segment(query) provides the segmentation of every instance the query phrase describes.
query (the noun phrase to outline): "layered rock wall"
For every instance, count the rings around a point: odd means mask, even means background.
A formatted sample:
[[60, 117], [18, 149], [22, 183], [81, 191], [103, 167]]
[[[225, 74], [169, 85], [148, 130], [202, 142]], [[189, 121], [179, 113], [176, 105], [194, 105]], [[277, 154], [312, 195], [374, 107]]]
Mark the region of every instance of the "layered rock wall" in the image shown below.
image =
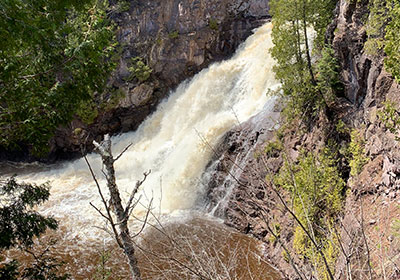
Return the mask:
[[[278, 152], [266, 156], [264, 149], [266, 142], [257, 144], [260, 148], [257, 156], [252, 158], [242, 165], [237, 187], [231, 193], [228, 205], [224, 213], [227, 223], [244, 232], [249, 233], [264, 241], [266, 258], [281, 271], [284, 278], [297, 280], [297, 275], [285, 257], [283, 247], [292, 248], [295, 222], [287, 211], [283, 210], [276, 195], [265, 187], [265, 177], [268, 173], [277, 174], [285, 159], [295, 162], [301, 150], [316, 152], [331, 140], [339, 146], [350, 143], [350, 131], [357, 131], [362, 139], [361, 144], [364, 150], [367, 161], [359, 175], [350, 177], [348, 159], [344, 158], [340, 164], [347, 184], [347, 194], [342, 215], [338, 224], [341, 229], [342, 249], [339, 253], [335, 269], [337, 279], [347, 279], [346, 270], [350, 267], [354, 274], [352, 279], [366, 279], [369, 275], [368, 261], [372, 264], [372, 274], [375, 279], [399, 279], [400, 227], [400, 167], [399, 129], [389, 130], [380, 116], [385, 110], [385, 101], [393, 102], [399, 109], [400, 99], [400, 86], [384, 68], [384, 54], [380, 51], [372, 55], [363, 50], [368, 38], [365, 23], [368, 16], [368, 1], [360, 1], [340, 0], [337, 6], [334, 20], [328, 29], [327, 38], [332, 44], [341, 67], [341, 78], [345, 88], [344, 96], [338, 96], [334, 105], [326, 112], [322, 112], [310, 128], [302, 128], [301, 124], [287, 129], [282, 139], [284, 154]], [[265, 222], [269, 218], [272, 225], [279, 224], [281, 244], [272, 238]], [[241, 147], [243, 140], [239, 137], [231, 138], [235, 135], [241, 135], [240, 131], [232, 130], [228, 135], [229, 147]], [[211, 187], [219, 186], [224, 180], [219, 180], [218, 174], [225, 174], [227, 170], [216, 164], [214, 179], [211, 183]], [[241, 149], [233, 149], [228, 148], [224, 157], [240, 158]], [[339, 120], [346, 124], [349, 133], [337, 133], [336, 126]], [[301, 267], [308, 267], [301, 258], [295, 257], [294, 261]], [[235, 168], [228, 165], [229, 174], [235, 174]], [[282, 189], [282, 197], [288, 195]], [[348, 259], [351, 254], [352, 258], [350, 266]], [[210, 191], [210, 196], [215, 197], [214, 192]], [[219, 196], [220, 190], [215, 192]]]
[[[92, 124], [86, 124], [77, 118], [69, 126], [58, 129], [56, 135], [51, 143], [51, 157], [56, 159], [69, 157], [80, 154], [82, 146], [87, 150], [94, 148], [90, 144], [95, 139], [99, 140], [106, 133], [115, 133], [135, 130], [140, 124], [156, 107], [159, 102], [168, 95], [169, 91], [173, 89], [181, 82], [189, 78], [213, 62], [228, 58], [245, 39], [251, 34], [253, 29], [263, 24], [268, 17], [268, 0], [156, 0], [152, 1], [144, 0], [130, 0], [129, 10], [111, 15], [118, 27], [117, 37], [122, 49], [118, 67], [110, 81], [110, 87], [122, 93], [115, 106], [100, 111], [98, 116]], [[152, 69], [151, 76], [145, 82], [133, 78], [129, 69], [134, 58], [139, 58]], [[113, 96], [101, 96], [100, 103], [109, 101]]]

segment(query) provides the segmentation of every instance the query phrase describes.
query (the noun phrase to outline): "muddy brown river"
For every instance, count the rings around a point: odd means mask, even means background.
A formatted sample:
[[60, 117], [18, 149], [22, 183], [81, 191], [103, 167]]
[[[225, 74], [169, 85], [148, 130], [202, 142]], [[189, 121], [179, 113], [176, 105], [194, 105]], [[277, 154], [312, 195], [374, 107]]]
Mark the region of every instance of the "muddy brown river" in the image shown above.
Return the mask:
[[[140, 267], [144, 279], [208, 279], [212, 280], [227, 279], [279, 279], [278, 275], [262, 258], [262, 246], [249, 236], [242, 235], [227, 227], [206, 212], [208, 179], [204, 172], [213, 155], [213, 150], [226, 132], [260, 112], [272, 108], [271, 98], [267, 93], [280, 87], [272, 72], [274, 61], [267, 50], [272, 46], [271, 25], [267, 23], [255, 31], [229, 60], [214, 64], [179, 86], [135, 132], [126, 133], [112, 137], [114, 155], [119, 155], [128, 145], [133, 144], [115, 164], [117, 183], [125, 204], [136, 181], [142, 178], [144, 171], [152, 171], [137, 194], [141, 199], [133, 214], [138, 217], [142, 217], [150, 200], [158, 217], [150, 220], [145, 231], [135, 238]], [[47, 241], [54, 238], [59, 240], [51, 251], [55, 257], [65, 262], [64, 270], [71, 274], [72, 279], [129, 279], [128, 269], [121, 251], [107, 232], [102, 229], [107, 228], [102, 218], [90, 205], [91, 202], [98, 207], [102, 205], [95, 185], [84, 159], [72, 161], [52, 166], [10, 164], [0, 168], [0, 178], [17, 173], [17, 180], [40, 184], [48, 181], [52, 187], [50, 200], [36, 209], [42, 214], [53, 216], [61, 223], [58, 233], [49, 233], [44, 237]], [[96, 174], [103, 192], [107, 196], [101, 162], [97, 154], [89, 154], [88, 158]], [[136, 221], [130, 224], [133, 233], [141, 228], [141, 223]], [[14, 254], [24, 262], [31, 257]], [[34, 249], [37, 255], [44, 249], [39, 246]]]

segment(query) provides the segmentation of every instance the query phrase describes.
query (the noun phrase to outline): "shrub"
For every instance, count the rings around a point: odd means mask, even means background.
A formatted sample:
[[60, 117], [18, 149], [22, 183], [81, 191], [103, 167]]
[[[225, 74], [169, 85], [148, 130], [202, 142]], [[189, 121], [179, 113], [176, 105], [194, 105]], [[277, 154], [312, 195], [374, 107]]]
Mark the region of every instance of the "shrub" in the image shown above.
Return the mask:
[[319, 86], [322, 92], [325, 93], [325, 98], [330, 101], [332, 101], [334, 93], [343, 91], [343, 85], [340, 79], [340, 68], [337, 60], [334, 55], [334, 51], [332, 47], [325, 46], [321, 53], [322, 55], [320, 59], [317, 64], [317, 77]]
[[277, 155], [277, 153], [278, 153], [283, 149], [283, 145], [281, 141], [277, 140], [273, 141], [271, 141], [265, 146], [264, 151], [268, 157], [272, 157]]
[[365, 154], [365, 140], [363, 136], [359, 130], [355, 129], [351, 132], [351, 141], [349, 145], [348, 152], [349, 157], [350, 155], [350, 159], [349, 164], [351, 169], [350, 171], [350, 175], [354, 177], [358, 175], [361, 171], [363, 167], [368, 161], [368, 159]]
[[14, 0], [12, 1], [2, 1], [0, 9], [2, 13], [0, 20], [0, 43], [1, 56], [0, 71], [0, 102], [1, 106], [0, 121], [0, 145], [7, 149], [16, 150], [29, 146], [31, 154], [39, 157], [44, 156], [49, 152], [49, 142], [58, 127], [68, 124], [76, 114], [81, 103], [92, 98], [95, 93], [100, 94], [104, 91], [109, 77], [116, 65], [115, 54], [115, 48], [117, 44], [114, 25], [109, 19], [107, 15], [109, 9], [108, 1], [99, 0], [79, 1], [54, 1], [50, 0], [36, 1]]
[[131, 62], [132, 66], [128, 68], [129, 72], [131, 73], [129, 77], [129, 80], [136, 78], [141, 82], [143, 82], [149, 79], [152, 72], [152, 69], [146, 64], [143, 61], [140, 57], [134, 57]]
[[93, 99], [88, 99], [90, 100], [83, 101], [80, 103], [76, 113], [83, 122], [87, 124], [92, 124], [98, 115], [98, 109], [96, 104]]
[[107, 112], [108, 111], [114, 108], [118, 105], [119, 101], [124, 98], [126, 94], [124, 90], [120, 88], [119, 88], [111, 91], [111, 95], [104, 106], [104, 108]]
[[386, 0], [373, 0], [370, 4], [370, 11], [367, 23], [367, 31], [368, 39], [363, 49], [369, 54], [376, 55], [380, 54], [383, 50], [386, 55], [384, 63], [386, 70], [389, 71], [398, 82], [400, 81], [400, 52], [399, 37], [398, 35], [400, 31], [400, 3]]
[[398, 111], [397, 108], [398, 107], [395, 102], [388, 100], [383, 103], [383, 106], [382, 110], [377, 113], [378, 119], [382, 122], [386, 129], [388, 129], [391, 133], [395, 133], [400, 123], [400, 116]]
[[20, 255], [24, 252], [32, 254], [32, 249], [40, 236], [48, 230], [56, 230], [58, 226], [57, 221], [51, 217], [42, 216], [35, 210], [37, 206], [42, 204], [48, 200], [50, 193], [48, 184], [36, 185], [25, 183], [18, 183], [13, 176], [6, 181], [0, 180], [0, 265], [0, 279], [14, 280], [19, 279], [44, 279], [63, 280], [68, 279], [69, 275], [60, 273], [60, 267], [64, 264], [48, 254], [55, 241], [46, 242], [46, 250], [34, 256], [34, 261], [25, 263], [21, 267], [16, 260], [2, 257], [7, 256], [8, 249], [18, 250]]
[[[300, 221], [313, 236], [320, 247], [328, 262], [329, 266], [333, 268], [338, 252], [336, 245], [332, 243], [325, 232], [329, 232], [330, 226], [339, 214], [342, 208], [344, 199], [343, 192], [345, 185], [338, 168], [337, 163], [330, 150], [325, 149], [317, 155], [303, 152], [299, 158], [298, 163], [285, 162], [283, 167], [275, 179], [275, 183], [290, 192], [294, 212]], [[327, 277], [321, 256], [316, 253], [317, 250], [303, 229], [298, 224], [294, 230], [294, 236], [293, 247], [297, 253], [311, 261], [311, 263], [317, 263], [317, 271], [326, 278]]]
[[208, 24], [211, 29], [214, 30], [218, 30], [218, 25], [219, 27], [217, 20], [213, 19], [210, 19]]
[[386, 68], [395, 78], [398, 83], [400, 83], [400, 46], [399, 42], [400, 24], [400, 3], [393, 4], [390, 14], [391, 20], [386, 29], [385, 42], [385, 46], [384, 50], [387, 56], [384, 63]]
[[272, 225], [272, 229], [274, 234], [270, 234], [268, 238], [268, 241], [272, 244], [274, 244], [280, 236], [281, 228], [279, 223], [275, 223]]
[[116, 4], [114, 5], [113, 10], [117, 13], [121, 13], [129, 11], [131, 5], [129, 1], [122, 0], [118, 0]]
[[364, 49], [367, 54], [372, 55], [377, 55], [381, 51], [384, 46], [384, 40], [385, 24], [386, 26], [385, 20], [381, 20], [387, 17], [387, 13], [386, 0], [372, 0], [369, 5], [369, 9], [370, 13], [366, 22], [366, 30], [368, 38], [364, 45]]
[[336, 123], [336, 127], [335, 127], [337, 132], [343, 134], [347, 134], [349, 133], [349, 129], [346, 125], [342, 120], [338, 120], [337, 125]]
[[177, 39], [179, 36], [179, 32], [176, 30], [171, 32], [168, 34], [168, 37], [171, 39]]

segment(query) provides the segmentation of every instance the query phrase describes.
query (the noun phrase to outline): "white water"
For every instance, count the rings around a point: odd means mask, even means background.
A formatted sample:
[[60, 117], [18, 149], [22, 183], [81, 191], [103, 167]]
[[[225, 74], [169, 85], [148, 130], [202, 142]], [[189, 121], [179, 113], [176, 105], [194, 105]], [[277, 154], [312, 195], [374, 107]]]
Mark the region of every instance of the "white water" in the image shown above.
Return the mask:
[[[201, 175], [210, 159], [212, 153], [208, 145], [214, 146], [223, 134], [240, 122], [245, 121], [262, 109], [269, 98], [266, 93], [277, 85], [272, 73], [273, 61], [268, 51], [272, 44], [270, 36], [271, 24], [266, 24], [254, 32], [230, 60], [215, 64], [204, 70], [189, 81], [182, 84], [158, 107], [157, 111], [144, 122], [136, 132], [128, 133], [112, 138], [114, 156], [132, 142], [132, 147], [116, 162], [117, 178], [122, 195], [126, 200], [137, 179], [142, 179], [142, 173], [151, 169], [151, 173], [143, 185], [142, 200], [143, 205], [152, 197], [154, 209], [165, 214], [180, 216], [184, 210], [192, 209], [205, 192], [205, 187], [199, 182]], [[101, 207], [98, 193], [84, 161], [80, 159], [63, 165], [53, 170], [19, 176], [19, 179], [39, 183], [49, 181], [52, 187], [50, 200], [40, 210], [45, 214], [52, 215], [67, 225], [70, 231], [65, 238], [97, 239], [99, 233], [92, 226], [104, 224], [102, 219], [89, 204], [90, 201]], [[101, 167], [99, 155], [92, 154], [87, 157], [96, 171], [101, 184], [104, 185], [104, 180], [100, 171]], [[207, 144], [200, 138], [206, 139]]]
[[[254, 135], [251, 134], [248, 129], [241, 128], [240, 135], [237, 136], [238, 139], [245, 139], [242, 145], [248, 147], [247, 152], [238, 153], [235, 158], [230, 157], [234, 162], [228, 172], [229, 176], [226, 176], [224, 180], [218, 188], [223, 190], [224, 195], [218, 198], [219, 200], [210, 211], [211, 216], [221, 217], [225, 217], [225, 210], [227, 209], [233, 190], [238, 186], [237, 179], [241, 178], [243, 172], [246, 172], [245, 167], [254, 156], [256, 151], [259, 147], [258, 142], [264, 143], [265, 139], [261, 134], [254, 143]], [[247, 120], [247, 125], [251, 127], [250, 132], [260, 132], [264, 130], [273, 131], [279, 128], [278, 120], [279, 114], [274, 108], [277, 104], [278, 97], [271, 97], [264, 106], [261, 112]], [[203, 175], [208, 182], [215, 171], [216, 164], [218, 164], [218, 159], [213, 165], [207, 168]], [[224, 156], [223, 154], [220, 158], [221, 160]], [[266, 131], [263, 132], [265, 135]]]

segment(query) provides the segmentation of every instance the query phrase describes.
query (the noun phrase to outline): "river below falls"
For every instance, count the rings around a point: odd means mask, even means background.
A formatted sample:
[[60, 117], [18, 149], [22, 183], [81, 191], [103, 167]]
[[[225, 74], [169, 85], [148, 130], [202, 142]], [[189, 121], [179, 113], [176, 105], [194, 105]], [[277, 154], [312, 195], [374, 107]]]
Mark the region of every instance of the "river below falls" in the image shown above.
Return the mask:
[[[221, 221], [211, 217], [199, 217], [193, 216], [184, 218], [180, 217], [178, 221], [171, 221], [161, 226], [158, 222], [148, 226], [137, 241], [137, 255], [143, 279], [175, 280], [180, 279], [241, 280], [277, 280], [281, 277], [262, 257], [262, 244], [253, 238], [237, 232], [225, 226]], [[71, 274], [71, 279], [129, 279], [129, 270], [123, 254], [114, 241], [109, 239], [108, 233], [104, 233], [105, 239], [83, 245], [79, 240], [61, 241], [66, 229], [61, 225], [60, 231], [47, 233], [35, 247], [35, 252], [39, 253], [47, 248], [50, 240], [58, 240], [51, 250], [51, 256], [66, 262], [61, 271]], [[7, 257], [15, 257], [23, 263], [28, 263], [33, 259], [30, 255], [11, 250]]]
[[[117, 183], [125, 204], [136, 181], [142, 179], [144, 172], [152, 171], [143, 184], [137, 196], [140, 200], [135, 209], [130, 227], [132, 233], [141, 231], [142, 223], [150, 202], [152, 211], [145, 229], [135, 239], [139, 263], [144, 279], [268, 279], [280, 279], [273, 269], [263, 260], [262, 246], [255, 240], [224, 226], [221, 220], [211, 216], [208, 212], [206, 195], [209, 176], [204, 172], [213, 155], [213, 149], [227, 131], [262, 111], [268, 116], [277, 101], [268, 95], [269, 90], [274, 90], [279, 86], [272, 73], [273, 61], [268, 50], [272, 45], [270, 23], [256, 29], [231, 59], [212, 65], [178, 87], [136, 131], [112, 137], [114, 155], [119, 155], [128, 145], [132, 145], [115, 164]], [[83, 159], [50, 166], [0, 164], [0, 178], [16, 174], [18, 180], [39, 184], [47, 182], [51, 185], [51, 198], [37, 209], [41, 214], [53, 216], [60, 222], [60, 229], [54, 233], [48, 232], [43, 239], [58, 239], [51, 252], [66, 263], [63, 269], [75, 279], [130, 279], [122, 251], [116, 245], [103, 219], [89, 204], [103, 207], [97, 189]], [[100, 157], [93, 153], [87, 156], [94, 170], [103, 192], [107, 195]], [[18, 258], [28, 260], [29, 256], [16, 254]], [[38, 254], [41, 250], [39, 246], [35, 250]], [[10, 252], [11, 256], [17, 252]]]

